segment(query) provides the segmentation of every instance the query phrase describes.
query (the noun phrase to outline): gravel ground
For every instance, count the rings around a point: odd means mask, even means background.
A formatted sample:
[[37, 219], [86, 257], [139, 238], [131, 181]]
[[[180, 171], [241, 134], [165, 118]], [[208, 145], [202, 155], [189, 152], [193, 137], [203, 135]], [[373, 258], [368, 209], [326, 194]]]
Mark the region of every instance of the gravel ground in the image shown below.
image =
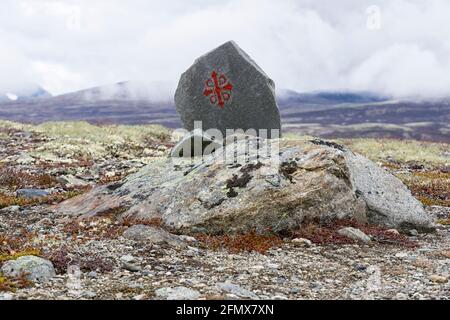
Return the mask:
[[[52, 260], [58, 274], [47, 282], [37, 283], [11, 291], [0, 291], [0, 299], [256, 299], [450, 299], [450, 225], [440, 225], [434, 234], [409, 234], [409, 239], [417, 242], [418, 247], [412, 248], [379, 243], [340, 245], [321, 245], [301, 246], [286, 238], [281, 245], [262, 254], [255, 252], [233, 253], [224, 249], [213, 250], [192, 239], [184, 239], [185, 247], [131, 241], [121, 236], [126, 227], [107, 217], [79, 224], [68, 217], [56, 215], [50, 208], [55, 201], [30, 205], [10, 205], [0, 210], [0, 236], [15, 237], [23, 248], [38, 248], [43, 256]], [[111, 153], [89, 161], [69, 155], [55, 159], [29, 155], [43, 143], [55, 140], [44, 135], [9, 128], [1, 130], [0, 149], [3, 153], [0, 169], [13, 169], [33, 175], [49, 174], [57, 180], [52, 186], [45, 189], [54, 194], [84, 190], [64, 183], [58, 177], [72, 175], [91, 185], [107, 182], [136, 171], [153, 157], [166, 154], [170, 146], [155, 140], [138, 154], [123, 147], [119, 155]], [[437, 206], [427, 208], [436, 219], [449, 219], [450, 208]], [[4, 184], [0, 188], [0, 195], [15, 197], [15, 189]], [[43, 188], [42, 186], [27, 185], [25, 181], [23, 187]]]
[[[155, 291], [161, 288], [185, 287], [198, 292], [200, 300], [217, 298], [232, 299], [256, 298], [264, 299], [450, 299], [449, 269], [450, 253], [450, 227], [440, 227], [436, 233], [411, 237], [420, 244], [419, 248], [411, 249], [379, 244], [329, 245], [305, 247], [299, 247], [287, 240], [279, 247], [271, 249], [265, 254], [250, 252], [233, 254], [225, 250], [210, 250], [191, 242], [187, 248], [176, 248], [166, 245], [144, 244], [119, 237], [115, 239], [104, 239], [89, 232], [82, 232], [76, 237], [68, 237], [64, 231], [65, 223], [48, 223], [62, 219], [37, 208], [27, 210], [12, 211], [3, 208], [0, 218], [1, 228], [13, 228], [18, 225], [26, 225], [37, 234], [33, 245], [42, 247], [44, 252], [51, 252], [62, 246], [69, 247], [68, 251], [90, 257], [97, 256], [111, 265], [112, 270], [105, 272], [99, 271], [71, 272], [59, 275], [48, 282], [18, 290], [9, 297], [17, 299], [151, 299], [165, 298], [155, 295]], [[220, 284], [229, 283], [237, 286], [225, 287]], [[101, 229], [101, 224], [92, 226], [91, 231], [97, 227]]]

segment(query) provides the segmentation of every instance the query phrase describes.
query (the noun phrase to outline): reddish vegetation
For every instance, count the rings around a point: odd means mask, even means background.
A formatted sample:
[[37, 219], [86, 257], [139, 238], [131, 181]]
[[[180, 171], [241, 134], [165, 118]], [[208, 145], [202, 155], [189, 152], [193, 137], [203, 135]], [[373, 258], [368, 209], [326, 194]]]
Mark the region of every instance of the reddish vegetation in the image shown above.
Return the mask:
[[111, 222], [110, 218], [94, 217], [93, 218], [85, 219], [81, 221], [77, 220], [74, 220], [64, 226], [63, 231], [74, 238], [80, 235], [82, 235], [90, 239], [114, 239], [118, 237], [122, 234], [125, 229], [123, 225], [116, 224]]
[[64, 168], [86, 168], [91, 167], [95, 164], [93, 160], [86, 159], [79, 157], [75, 157], [73, 162], [69, 163], [56, 162], [50, 161], [41, 160], [36, 163], [36, 167], [43, 169]]
[[147, 219], [141, 219], [143, 220], [127, 218], [123, 220], [121, 224], [124, 226], [130, 227], [131, 226], [140, 224], [141, 225], [145, 225], [154, 227], [159, 228], [161, 228], [163, 224], [163, 222], [162, 218], [156, 217], [155, 218]]
[[411, 182], [405, 181], [408, 186], [413, 194], [415, 196], [425, 205], [431, 205], [450, 206], [450, 190], [449, 185], [450, 177], [450, 173], [447, 173], [442, 171], [420, 172], [413, 173], [415, 178]]
[[[340, 245], [353, 244], [357, 243], [356, 241], [338, 234], [338, 230], [345, 227], [352, 227], [357, 228], [373, 238], [373, 242], [410, 248], [415, 248], [419, 245], [414, 241], [410, 240], [407, 236], [389, 231], [383, 227], [365, 224], [361, 224], [351, 220], [342, 220], [340, 221], [331, 221], [327, 223], [311, 222], [302, 225], [301, 228], [290, 234], [288, 238], [305, 238], [310, 240], [317, 245]], [[261, 235], [254, 232], [237, 235], [220, 235], [216, 236], [203, 234], [194, 235], [206, 248], [214, 250], [225, 249], [233, 253], [242, 252], [250, 252], [255, 251], [263, 254], [273, 247], [278, 247], [283, 244], [282, 235]]]
[[25, 229], [18, 229], [20, 230], [15, 230], [14, 234], [0, 234], [0, 262], [2, 261], [1, 257], [6, 257], [10, 256], [14, 257], [14, 256], [24, 252], [32, 253], [30, 252], [37, 253], [41, 250], [30, 245], [33, 241], [35, 235], [31, 233]]
[[58, 184], [55, 178], [47, 174], [33, 174], [23, 171], [19, 171], [9, 167], [0, 167], [0, 185], [7, 187], [13, 190], [30, 187], [50, 188], [55, 186]]
[[20, 276], [13, 278], [7, 278], [9, 279], [0, 276], [0, 292], [5, 291], [15, 292], [18, 289], [28, 288], [28, 287], [32, 286], [32, 282], [30, 281], [26, 278], [26, 274], [21, 274]]
[[58, 274], [64, 274], [67, 270], [70, 265], [77, 265], [84, 272], [96, 271], [107, 272], [111, 272], [113, 269], [113, 263], [109, 260], [100, 256], [99, 254], [81, 254], [77, 252], [73, 252], [66, 246], [62, 246], [46, 255], [45, 257], [52, 262], [55, 269]]
[[33, 198], [26, 198], [13, 196], [0, 193], [0, 209], [6, 207], [15, 205], [24, 206], [42, 204], [56, 204], [63, 201], [78, 195], [82, 193], [88, 189], [84, 188], [77, 191], [69, 191], [61, 193], [49, 195], [49, 196]]
[[226, 235], [214, 236], [202, 234], [197, 234], [196, 237], [199, 241], [203, 243], [205, 247], [215, 250], [222, 249], [226, 249], [234, 253], [246, 251], [247, 252], [255, 251], [260, 253], [264, 253], [271, 248], [282, 245], [283, 241], [280, 237], [273, 235], [260, 235], [254, 232], [241, 235]]
[[335, 221], [324, 223], [311, 222], [304, 225], [292, 235], [295, 237], [307, 238], [316, 244], [322, 245], [333, 244], [354, 244], [356, 241], [338, 234], [338, 230], [345, 227], [351, 227], [358, 228], [366, 234], [372, 237], [373, 241], [384, 244], [397, 245], [412, 248], [419, 246], [416, 242], [410, 240], [407, 236], [391, 232], [387, 229], [376, 225], [362, 224], [352, 220], [341, 220], [339, 221]]

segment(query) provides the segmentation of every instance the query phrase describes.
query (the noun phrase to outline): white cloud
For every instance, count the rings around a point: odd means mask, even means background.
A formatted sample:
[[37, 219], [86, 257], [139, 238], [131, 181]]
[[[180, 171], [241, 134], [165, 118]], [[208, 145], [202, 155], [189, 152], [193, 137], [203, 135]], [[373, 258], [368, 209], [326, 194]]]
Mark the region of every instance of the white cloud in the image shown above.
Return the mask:
[[[169, 83], [173, 90], [181, 73], [191, 65], [195, 58], [226, 41], [233, 39], [256, 60], [275, 81], [278, 88], [291, 88], [299, 91], [322, 90], [371, 90], [401, 96], [420, 94], [424, 96], [450, 95], [450, 28], [446, 28], [450, 9], [450, 2], [443, 0], [371, 0], [350, 0], [335, 2], [320, 0], [224, 0], [217, 2], [202, 0], [187, 1], [103, 0], [4, 0], [1, 5], [0, 18], [0, 92], [25, 82], [37, 82], [55, 94], [84, 88], [127, 80], [134, 80], [147, 84], [150, 92], [154, 82]], [[379, 8], [379, 22], [374, 14], [374, 8]]]

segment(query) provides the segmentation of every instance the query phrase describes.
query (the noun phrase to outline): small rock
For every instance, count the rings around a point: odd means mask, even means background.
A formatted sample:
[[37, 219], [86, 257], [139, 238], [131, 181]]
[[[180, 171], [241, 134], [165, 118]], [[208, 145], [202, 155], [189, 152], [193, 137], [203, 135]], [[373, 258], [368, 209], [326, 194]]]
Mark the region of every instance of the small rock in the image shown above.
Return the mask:
[[358, 229], [351, 227], [347, 227], [339, 230], [338, 233], [341, 235], [357, 241], [365, 242], [366, 243], [371, 241], [371, 238], [365, 234], [365, 233]]
[[356, 263], [352, 266], [356, 269], [354, 270], [360, 271], [364, 271], [368, 268], [366, 266], [359, 264]]
[[444, 284], [448, 282], [448, 277], [443, 276], [439, 275], [431, 275], [430, 278], [431, 281], [435, 283]]
[[14, 296], [12, 294], [8, 293], [0, 293], [0, 301], [6, 301], [13, 300]]
[[286, 296], [282, 295], [276, 295], [270, 298], [272, 299], [269, 300], [288, 300], [288, 298]]
[[127, 263], [131, 263], [135, 261], [137, 259], [131, 255], [124, 255], [120, 257], [120, 260], [123, 262]]
[[90, 278], [93, 278], [94, 279], [98, 277], [98, 276], [97, 272], [93, 271], [90, 272], [86, 275]]
[[118, 301], [119, 300], [123, 299], [123, 293], [121, 292], [117, 293], [116, 293], [115, 297]]
[[199, 298], [201, 294], [197, 291], [186, 287], [181, 286], [173, 288], [167, 287], [157, 289], [155, 292], [156, 297], [160, 299], [171, 300], [195, 300]]
[[408, 257], [408, 253], [404, 252], [399, 252], [395, 254], [395, 257], [398, 258], [404, 258]]
[[17, 158], [16, 162], [19, 164], [24, 165], [31, 164], [35, 162], [35, 159], [32, 157], [26, 154], [22, 154]]
[[141, 268], [139, 266], [129, 263], [123, 262], [122, 265], [124, 269], [132, 272], [137, 272], [141, 271]]
[[62, 175], [64, 176], [59, 176], [57, 179], [57, 181], [64, 185], [65, 187], [70, 188], [76, 187], [79, 186], [85, 186], [89, 185], [89, 183], [72, 175]]
[[36, 189], [20, 189], [16, 191], [17, 196], [27, 198], [35, 198], [48, 196], [50, 193], [50, 192], [46, 190]]
[[98, 295], [95, 292], [91, 291], [85, 291], [83, 294], [83, 296], [89, 299], [92, 299], [96, 297]]
[[218, 283], [217, 286], [221, 290], [226, 292], [243, 298], [258, 299], [258, 296], [254, 293], [250, 291], [239, 286], [229, 282], [224, 282], [226, 283]]
[[296, 238], [291, 241], [294, 245], [304, 247], [311, 247], [312, 245], [312, 241], [309, 240], [304, 238]]
[[409, 298], [407, 294], [403, 293], [398, 293], [397, 295], [396, 293], [395, 300], [408, 300]]
[[179, 239], [188, 243], [196, 243], [198, 242], [196, 238], [189, 236], [185, 235], [181, 235], [180, 234]]
[[258, 272], [264, 270], [265, 268], [264, 266], [260, 265], [254, 265], [256, 266], [252, 266], [251, 268], [256, 271]]
[[159, 228], [143, 225], [134, 225], [127, 229], [123, 234], [124, 238], [140, 242], [147, 242], [157, 244], [168, 244], [175, 247], [180, 247], [182, 248], [187, 246], [185, 242], [180, 239], [179, 237]]
[[412, 229], [410, 230], [409, 231], [409, 235], [414, 236], [418, 236], [418, 231], [416, 229]]
[[2, 270], [3, 274], [10, 277], [17, 277], [25, 273], [27, 279], [31, 281], [46, 281], [55, 276], [56, 274], [54, 267], [50, 261], [39, 257], [33, 256], [22, 256], [15, 260], [8, 261], [3, 265]]
[[51, 219], [47, 218], [44, 218], [40, 220], [37, 224], [38, 226], [43, 227], [48, 227], [53, 225], [53, 221]]
[[146, 294], [139, 294], [141, 295], [134, 296], [133, 299], [134, 300], [141, 301], [139, 300], [144, 300], [146, 298]]
[[19, 212], [19, 211], [21, 207], [17, 205], [13, 205], [13, 206], [6, 207], [0, 210], [0, 212], [6, 212], [15, 213]]
[[396, 229], [388, 229], [390, 230], [386, 230], [386, 232], [391, 233], [395, 235], [399, 235], [400, 234], [398, 230]]

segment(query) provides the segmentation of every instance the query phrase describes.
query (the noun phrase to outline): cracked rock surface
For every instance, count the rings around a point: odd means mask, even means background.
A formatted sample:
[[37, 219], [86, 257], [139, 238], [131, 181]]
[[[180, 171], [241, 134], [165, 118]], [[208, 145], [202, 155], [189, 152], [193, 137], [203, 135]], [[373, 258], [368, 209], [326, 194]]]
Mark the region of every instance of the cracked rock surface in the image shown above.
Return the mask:
[[[251, 138], [240, 140], [211, 155], [193, 161], [176, 158], [158, 159], [122, 181], [96, 188], [92, 191], [66, 201], [56, 207], [57, 211], [84, 217], [98, 215], [122, 207], [121, 218], [143, 222], [159, 219], [164, 227], [183, 233], [233, 233], [253, 231], [263, 233], [267, 230], [285, 232], [299, 227], [304, 221], [317, 220], [349, 219], [381, 225], [391, 228], [427, 231], [434, 229], [431, 218], [402, 182], [369, 160], [337, 144], [319, 140], [299, 142], [280, 140], [278, 158], [269, 152], [261, 152], [272, 141]], [[237, 164], [228, 159], [240, 159]]]

